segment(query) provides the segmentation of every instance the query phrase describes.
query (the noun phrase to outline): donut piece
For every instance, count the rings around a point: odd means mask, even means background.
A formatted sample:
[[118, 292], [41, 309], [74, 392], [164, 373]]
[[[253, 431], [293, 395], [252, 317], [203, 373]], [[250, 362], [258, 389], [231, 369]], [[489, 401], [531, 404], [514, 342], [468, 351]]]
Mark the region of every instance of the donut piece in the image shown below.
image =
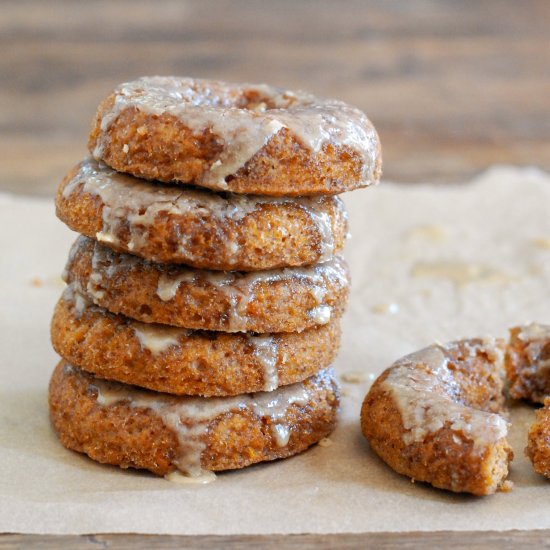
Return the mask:
[[171, 263], [182, 263], [203, 269], [252, 271], [282, 267], [307, 265], [328, 260], [343, 247], [347, 230], [347, 215], [340, 199], [335, 197], [275, 198], [229, 194], [223, 195], [201, 190], [144, 182], [130, 176], [120, 174], [91, 159], [87, 159], [70, 171], [61, 184], [56, 197], [56, 210], [58, 217], [72, 229], [102, 242], [114, 250], [131, 253], [152, 261]]
[[500, 414], [503, 410], [503, 343], [472, 339], [431, 346], [398, 360], [377, 379], [364, 400], [361, 413], [361, 428], [373, 450], [396, 472], [450, 491], [487, 495], [509, 486], [505, 481], [512, 452], [506, 438], [508, 427], [506, 420]]
[[297, 333], [263, 334], [230, 334], [218, 332], [197, 331], [135, 321], [121, 315], [114, 315], [99, 307], [88, 304], [68, 286], [56, 307], [51, 326], [51, 335], [54, 348], [67, 362], [99, 377], [176, 395], [227, 396], [273, 389], [300, 381], [329, 366], [338, 351], [340, 336], [340, 321], [336, 319], [327, 325]]
[[242, 468], [254, 463], [287, 457], [299, 453], [329, 434], [334, 427], [338, 403], [337, 386], [331, 370], [325, 370], [301, 383], [290, 385], [275, 391], [221, 398], [177, 397], [150, 392], [114, 382], [103, 381], [61, 361], [54, 372], [49, 387], [49, 406], [52, 423], [64, 447], [84, 453], [94, 460], [127, 468], [147, 469], [158, 475], [166, 475], [176, 470], [195, 477], [206, 471], [216, 471]]
[[544, 400], [544, 406], [536, 411], [536, 419], [529, 429], [528, 440], [528, 444], [525, 450], [527, 456], [531, 461], [536, 472], [550, 479], [550, 396]]
[[543, 403], [546, 397], [550, 395], [550, 326], [534, 323], [520, 327], [515, 327], [510, 330], [510, 341], [507, 349], [505, 365], [509, 382], [509, 395], [515, 399], [525, 399], [535, 403]]
[[176, 77], [146, 77], [119, 85], [99, 106], [89, 139], [89, 149], [93, 156], [119, 171], [150, 180], [190, 183], [212, 189], [239, 193], [278, 196], [298, 196], [318, 194], [334, 194], [378, 183], [381, 171], [380, 141], [372, 124], [362, 112], [340, 101], [323, 99], [301, 92], [292, 92], [264, 85], [236, 84]]
[[332, 319], [341, 315], [345, 307], [349, 291], [349, 272], [347, 263], [339, 256], [325, 263], [303, 268], [288, 268], [251, 273], [245, 272], [216, 272], [152, 263], [131, 255], [117, 253], [86, 237], [79, 237], [71, 250], [64, 274], [67, 283], [73, 284], [92, 301], [114, 313], [122, 313], [127, 316], [148, 323], [158, 323], [188, 328], [229, 332], [297, 332], [327, 323]]

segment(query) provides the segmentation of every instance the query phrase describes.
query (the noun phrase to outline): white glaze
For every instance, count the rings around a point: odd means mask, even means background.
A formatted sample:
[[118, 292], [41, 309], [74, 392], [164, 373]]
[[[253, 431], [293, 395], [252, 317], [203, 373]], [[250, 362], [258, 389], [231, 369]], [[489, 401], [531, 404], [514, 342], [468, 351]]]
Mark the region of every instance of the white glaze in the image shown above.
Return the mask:
[[195, 476], [186, 475], [177, 470], [176, 470], [164, 476], [166, 480], [177, 484], [186, 485], [207, 484], [215, 481], [217, 477], [215, 473], [210, 471], [203, 471], [203, 473], [199, 475]]
[[147, 324], [136, 321], [132, 321], [131, 326], [140, 343], [142, 350], [146, 350], [150, 351], [152, 355], [158, 355], [179, 344], [181, 338], [188, 336], [190, 331], [181, 328], [155, 324]]
[[[161, 116], [165, 114], [174, 116], [196, 135], [212, 132], [223, 144], [222, 153], [197, 183], [222, 190], [227, 188], [226, 177], [237, 172], [242, 167], [274, 136], [283, 128], [287, 128], [303, 145], [314, 153], [318, 153], [327, 145], [350, 148], [362, 158], [363, 164], [362, 180], [368, 182], [373, 178], [379, 146], [377, 135], [371, 123], [361, 111], [340, 101], [323, 99], [303, 92], [291, 92], [265, 85], [239, 85], [178, 77], [144, 77], [135, 81], [124, 83], [116, 88], [113, 106], [103, 114], [100, 126], [101, 130], [93, 155], [100, 160], [106, 146], [110, 145], [109, 128], [123, 110], [133, 108], [145, 114]], [[259, 99], [253, 103], [249, 102], [242, 93], [242, 88], [256, 95]]]
[[316, 307], [309, 311], [309, 316], [315, 323], [319, 325], [323, 325], [328, 324], [330, 320], [332, 315], [332, 311], [329, 305], [321, 305]]
[[63, 292], [62, 296], [63, 300], [69, 303], [73, 304], [75, 312], [77, 318], [80, 318], [82, 315], [91, 304], [91, 302], [89, 298], [77, 288], [75, 284], [71, 283], [66, 286]]
[[263, 368], [264, 376], [264, 391], [271, 391], [277, 388], [279, 384], [278, 372], [277, 367], [279, 351], [277, 341], [275, 337], [269, 335], [257, 336], [250, 336], [246, 337], [253, 348], [253, 353]]
[[277, 446], [281, 448], [286, 446], [289, 441], [291, 432], [289, 426], [285, 424], [273, 424], [271, 427], [271, 431], [274, 439]]
[[[302, 383], [286, 386], [271, 392], [265, 392], [220, 398], [178, 397], [142, 390], [121, 384], [96, 379], [89, 386], [97, 392], [96, 403], [101, 406], [109, 407], [123, 402], [133, 408], [144, 408], [153, 412], [177, 436], [179, 445], [178, 454], [174, 462], [180, 471], [190, 476], [205, 475], [201, 465], [201, 456], [205, 446], [204, 440], [211, 422], [221, 415], [234, 411], [250, 410], [256, 417], [268, 419], [272, 427], [273, 440], [277, 446], [285, 446], [291, 431], [285, 420], [289, 409], [294, 404], [304, 407], [312, 397], [312, 391]], [[320, 377], [331, 376], [331, 369], [318, 373]]]
[[[87, 159], [81, 163], [75, 174], [65, 186], [62, 195], [66, 199], [76, 192], [86, 193], [101, 200], [103, 229], [95, 234], [98, 241], [122, 246], [120, 235], [127, 228], [129, 235], [127, 249], [138, 254], [146, 245], [158, 215], [165, 213], [180, 217], [189, 216], [194, 219], [211, 220], [225, 246], [228, 260], [239, 258], [240, 246], [227, 224], [239, 221], [267, 204], [292, 204], [302, 209], [310, 219], [317, 231], [317, 244], [321, 262], [331, 258], [334, 251], [334, 235], [330, 216], [326, 211], [327, 199], [336, 202], [338, 208], [343, 209], [340, 198], [326, 199], [315, 197], [280, 198], [230, 194], [226, 197], [212, 192], [184, 187], [171, 187], [144, 181], [115, 171], [92, 159]], [[191, 248], [188, 235], [182, 230], [178, 249], [179, 253], [189, 256]]]
[[[448, 366], [448, 351], [455, 343], [445, 345], [434, 345], [402, 358], [392, 366], [386, 379], [380, 385], [392, 395], [395, 403], [400, 411], [404, 428], [403, 440], [407, 445], [417, 442], [422, 442], [429, 433], [436, 432], [450, 422], [450, 429], [470, 439], [473, 443], [475, 452], [480, 452], [496, 443], [507, 434], [508, 424], [501, 415], [471, 408], [459, 402], [459, 386]], [[483, 351], [489, 354], [495, 352], [490, 346], [481, 344]], [[470, 356], [475, 355], [475, 348], [470, 346]], [[495, 354], [494, 359], [503, 359]]]

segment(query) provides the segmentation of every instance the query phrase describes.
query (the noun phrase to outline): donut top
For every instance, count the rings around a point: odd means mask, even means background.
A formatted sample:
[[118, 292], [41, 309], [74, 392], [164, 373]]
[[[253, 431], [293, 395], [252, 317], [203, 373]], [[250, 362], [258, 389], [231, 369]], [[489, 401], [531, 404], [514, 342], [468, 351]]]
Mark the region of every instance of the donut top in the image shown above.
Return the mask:
[[501, 365], [503, 360], [502, 351], [494, 342], [463, 341], [439, 345], [433, 345], [402, 358], [391, 366], [385, 379], [382, 383], [383, 389], [392, 395], [400, 413], [405, 430], [402, 437], [407, 445], [422, 441], [429, 435], [447, 426], [457, 434], [461, 433], [473, 442], [474, 451], [480, 452], [507, 435], [508, 424], [504, 418], [498, 414], [476, 409], [470, 406], [451, 365], [457, 362], [452, 353], [459, 346], [469, 352], [469, 357], [462, 359], [467, 362], [473, 360], [479, 351], [485, 353], [494, 364]]
[[288, 128], [299, 141], [313, 152], [317, 152], [327, 145], [350, 148], [363, 158], [363, 179], [371, 180], [379, 148], [378, 137], [370, 121], [361, 111], [343, 102], [330, 99], [322, 99], [301, 91], [294, 92], [262, 84], [233, 84], [215, 81], [168, 76], [145, 77], [119, 85], [114, 92], [115, 97], [113, 105], [103, 116], [100, 124], [102, 133], [98, 140], [93, 154], [94, 158], [101, 158], [106, 132], [122, 111], [131, 108], [153, 115], [169, 114], [177, 118], [197, 135], [210, 131], [224, 140], [224, 146], [222, 154], [202, 178], [211, 188], [227, 189], [226, 177], [236, 172], [266, 144], [268, 140], [283, 128]]
[[[271, 433], [275, 444], [280, 447], [286, 446], [290, 436], [290, 427], [286, 421], [288, 410], [292, 405], [305, 406], [312, 398], [312, 390], [307, 385], [300, 383], [280, 388], [273, 392], [264, 392], [224, 398], [218, 397], [207, 398], [187, 397], [178, 397], [142, 390], [117, 383], [96, 379], [90, 386], [90, 390], [97, 395], [96, 402], [99, 406], [111, 406], [123, 403], [133, 408], [145, 408], [154, 413], [178, 437], [179, 449], [175, 462], [179, 470], [191, 476], [197, 476], [203, 474], [201, 466], [201, 455], [205, 447], [205, 439], [210, 423], [218, 417], [231, 412], [248, 411], [259, 417], [268, 419], [271, 427]], [[317, 374], [318, 379], [330, 378], [330, 369]]]
[[[190, 214], [205, 219], [209, 218], [220, 224], [231, 221], [238, 221], [267, 204], [279, 205], [284, 204], [296, 204], [306, 212], [316, 227], [320, 236], [321, 261], [332, 257], [334, 249], [334, 238], [330, 215], [323, 209], [326, 199], [314, 197], [288, 198], [230, 194], [222, 195], [197, 189], [176, 187], [147, 182], [131, 176], [116, 172], [96, 160], [89, 158], [80, 164], [72, 177], [63, 185], [62, 196], [66, 199], [76, 192], [84, 192], [100, 198], [103, 204], [102, 214], [103, 220], [103, 229], [95, 237], [101, 242], [118, 244], [118, 231], [128, 227], [131, 237], [127, 248], [138, 251], [146, 242], [150, 228], [154, 225], [156, 217], [161, 213], [181, 216]], [[227, 245], [229, 249], [237, 247], [236, 243], [228, 240]], [[329, 200], [341, 202], [338, 197], [330, 197]], [[185, 240], [184, 233], [181, 240]]]

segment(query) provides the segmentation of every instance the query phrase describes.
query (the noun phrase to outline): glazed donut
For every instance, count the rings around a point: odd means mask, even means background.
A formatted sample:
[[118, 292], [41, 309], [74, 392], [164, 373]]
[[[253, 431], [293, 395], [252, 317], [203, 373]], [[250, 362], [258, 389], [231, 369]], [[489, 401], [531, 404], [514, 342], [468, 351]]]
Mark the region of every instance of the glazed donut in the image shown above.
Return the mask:
[[525, 450], [527, 456], [531, 461], [536, 472], [550, 479], [550, 396], [544, 400], [544, 406], [536, 411], [536, 419], [529, 429], [528, 438], [528, 444]]
[[550, 395], [550, 326], [532, 323], [532, 324], [520, 327], [515, 327], [510, 330], [510, 342], [507, 350], [505, 363], [507, 375], [509, 382], [509, 395], [515, 399], [525, 399], [535, 403], [543, 403], [546, 397]]
[[323, 99], [301, 92], [292, 92], [264, 85], [238, 84], [174, 77], [145, 77], [118, 86], [99, 106], [89, 138], [89, 149], [93, 156], [117, 170], [150, 180], [190, 183], [212, 189], [239, 193], [278, 196], [298, 196], [318, 194], [334, 194], [378, 183], [381, 171], [380, 142], [372, 124], [362, 112], [340, 101]]
[[49, 388], [49, 406], [52, 423], [63, 445], [70, 449], [84, 453], [98, 462], [149, 470], [158, 475], [166, 475], [178, 470], [190, 476], [197, 476], [207, 471], [216, 471], [241, 468], [254, 463], [286, 457], [299, 453], [329, 434], [333, 430], [338, 404], [338, 393], [332, 370], [325, 370], [301, 383], [295, 384], [270, 392], [222, 398], [178, 397], [155, 393], [113, 382], [102, 381], [62, 361], [54, 371]]
[[392, 469], [415, 480], [427, 482], [438, 488], [481, 495], [491, 494], [507, 487], [508, 464], [513, 455], [506, 438], [508, 425], [503, 416], [503, 366], [504, 344], [499, 341], [473, 339], [431, 346], [398, 360], [377, 379], [365, 398], [361, 413], [361, 428], [371, 447]]
[[99, 377], [134, 385], [161, 392], [180, 395], [224, 396], [261, 391], [270, 391], [282, 386], [298, 382], [329, 366], [338, 351], [340, 337], [340, 322], [335, 318], [330, 324], [298, 333], [262, 334], [229, 334], [222, 332], [195, 331], [162, 325], [141, 323], [120, 315], [114, 315], [101, 308], [89, 304], [69, 286], [56, 306], [51, 325], [51, 336], [54, 349], [69, 363]]
[[349, 270], [344, 260], [338, 256], [325, 263], [302, 268], [288, 268], [251, 273], [245, 272], [217, 272], [149, 262], [131, 255], [117, 253], [86, 237], [79, 237], [72, 247], [64, 274], [67, 283], [73, 284], [94, 303], [107, 309], [147, 323], [159, 323], [193, 329], [214, 330], [229, 332], [297, 332], [327, 323], [332, 319], [341, 315], [346, 304], [349, 290]]
[[347, 215], [340, 199], [336, 197], [271, 198], [267, 197], [234, 195], [221, 195], [208, 191], [143, 182], [135, 178], [117, 173], [89, 158], [73, 169], [61, 183], [56, 199], [56, 211], [59, 218], [73, 230], [99, 241], [117, 251], [126, 252], [157, 262], [180, 263], [203, 269], [254, 271], [281, 267], [309, 265], [331, 259], [343, 246], [347, 231]]

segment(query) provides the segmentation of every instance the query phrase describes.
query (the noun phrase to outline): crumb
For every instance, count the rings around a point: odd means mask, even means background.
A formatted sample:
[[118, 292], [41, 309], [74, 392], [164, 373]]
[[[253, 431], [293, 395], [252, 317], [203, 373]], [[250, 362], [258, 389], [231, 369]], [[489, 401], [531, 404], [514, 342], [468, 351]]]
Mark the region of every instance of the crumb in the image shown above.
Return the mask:
[[512, 481], [508, 480], [507, 480], [501, 485], [500, 490], [502, 492], [503, 492], [507, 493], [512, 491], [514, 484]]
[[361, 372], [350, 372], [346, 373], [343, 373], [341, 376], [342, 381], [347, 383], [358, 384], [364, 382], [366, 378], [365, 373]]
[[128, 153], [129, 149], [129, 148], [128, 144], [124, 144], [122, 148], [122, 149], [124, 153]]
[[333, 441], [327, 437], [323, 438], [317, 444], [321, 447], [329, 447], [333, 445]]
[[44, 284], [42, 279], [38, 277], [33, 277], [30, 282], [31, 286], [36, 287], [38, 288], [43, 286], [43, 284]]
[[371, 309], [372, 313], [383, 314], [396, 314], [399, 310], [399, 306], [395, 303], [392, 302], [388, 303], [383, 303], [374, 305]]

